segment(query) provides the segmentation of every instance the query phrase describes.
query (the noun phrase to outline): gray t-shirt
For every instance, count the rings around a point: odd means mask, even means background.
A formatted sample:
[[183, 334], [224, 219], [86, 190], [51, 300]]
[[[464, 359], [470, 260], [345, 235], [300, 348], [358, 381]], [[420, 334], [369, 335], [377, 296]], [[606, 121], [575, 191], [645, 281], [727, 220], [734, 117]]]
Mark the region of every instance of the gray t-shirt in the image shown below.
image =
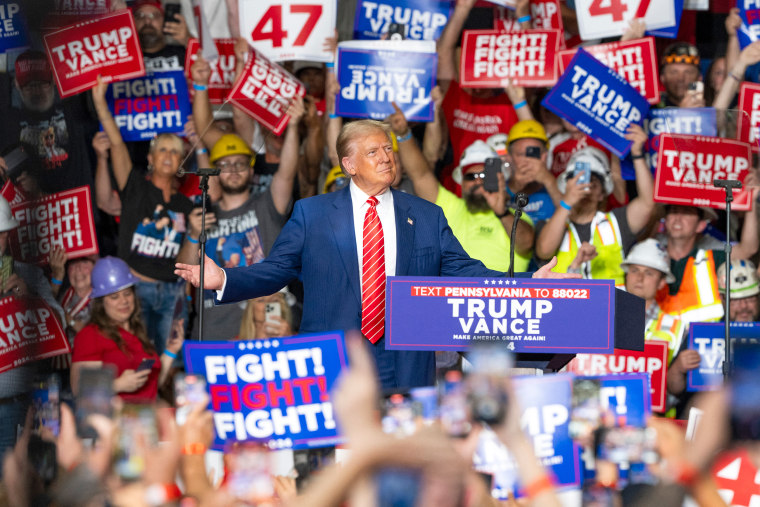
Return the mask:
[[[246, 202], [237, 209], [225, 211], [220, 209], [218, 205], [212, 207], [217, 220], [217, 224], [207, 232], [206, 252], [209, 257], [222, 267], [238, 267], [251, 265], [261, 261], [268, 254], [287, 219], [287, 215], [280, 215], [274, 205], [270, 190], [259, 194], [252, 194]], [[206, 291], [204, 298], [204, 339], [213, 340], [228, 340], [238, 335], [241, 318], [247, 302], [243, 301], [231, 304], [214, 306], [214, 291]], [[196, 339], [198, 335], [198, 323], [196, 317], [191, 336]]]

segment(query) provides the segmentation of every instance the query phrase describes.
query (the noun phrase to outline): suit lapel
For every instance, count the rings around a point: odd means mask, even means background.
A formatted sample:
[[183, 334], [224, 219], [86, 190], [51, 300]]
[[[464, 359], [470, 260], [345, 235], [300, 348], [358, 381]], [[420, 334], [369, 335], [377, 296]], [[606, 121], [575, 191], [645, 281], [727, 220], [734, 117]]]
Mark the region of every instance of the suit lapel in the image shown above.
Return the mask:
[[397, 251], [396, 260], [396, 276], [403, 276], [407, 275], [412, 252], [412, 247], [414, 239], [414, 218], [411, 213], [410, 207], [406, 201], [402, 192], [393, 191], [396, 228]]
[[356, 248], [356, 235], [355, 237], [353, 211], [349, 187], [345, 188], [336, 192], [336, 198], [333, 202], [333, 207], [328, 210], [328, 217], [336, 242], [338, 251], [349, 279], [352, 291], [361, 305], [361, 290], [359, 286], [359, 275], [358, 256]]

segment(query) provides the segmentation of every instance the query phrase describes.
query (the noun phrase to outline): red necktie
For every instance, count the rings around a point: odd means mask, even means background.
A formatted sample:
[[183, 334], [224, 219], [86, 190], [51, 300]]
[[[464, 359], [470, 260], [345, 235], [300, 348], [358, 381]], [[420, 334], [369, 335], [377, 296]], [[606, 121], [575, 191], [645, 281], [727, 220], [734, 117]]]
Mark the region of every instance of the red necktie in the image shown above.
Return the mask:
[[376, 197], [372, 196], [368, 200], [369, 207], [365, 216], [363, 228], [362, 305], [362, 324], [361, 331], [371, 343], [375, 343], [384, 336], [385, 292], [386, 277], [383, 234], [382, 227], [376, 208], [378, 201]]

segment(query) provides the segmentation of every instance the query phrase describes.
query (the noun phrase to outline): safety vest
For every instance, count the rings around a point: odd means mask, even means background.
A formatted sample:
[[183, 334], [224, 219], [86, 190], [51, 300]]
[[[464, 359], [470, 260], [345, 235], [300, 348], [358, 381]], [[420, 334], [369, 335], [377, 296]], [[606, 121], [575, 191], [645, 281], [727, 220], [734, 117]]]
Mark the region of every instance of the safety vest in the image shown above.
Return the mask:
[[719, 321], [724, 315], [723, 307], [718, 293], [718, 287], [715, 263], [712, 251], [699, 249], [694, 257], [688, 259], [678, 293], [671, 296], [667, 286], [660, 290], [657, 295], [657, 301], [661, 310], [669, 314], [678, 315], [686, 327], [694, 322], [706, 322]]
[[684, 330], [683, 322], [677, 316], [668, 314], [659, 309], [656, 319], [651, 319], [646, 323], [645, 340], [660, 340], [668, 343], [668, 365], [671, 362], [675, 354], [680, 348]]
[[[622, 241], [618, 223], [613, 213], [596, 212], [590, 226], [593, 233], [591, 244], [596, 248], [597, 256], [589, 262], [585, 262], [581, 268], [581, 273], [584, 278], [605, 279], [614, 279], [616, 286], [623, 287], [625, 275], [621, 267], [623, 260], [623, 252]], [[556, 255], [557, 259], [556, 272], [567, 272], [570, 265], [577, 255], [581, 242], [575, 226], [568, 220], [566, 231], [559, 249]]]

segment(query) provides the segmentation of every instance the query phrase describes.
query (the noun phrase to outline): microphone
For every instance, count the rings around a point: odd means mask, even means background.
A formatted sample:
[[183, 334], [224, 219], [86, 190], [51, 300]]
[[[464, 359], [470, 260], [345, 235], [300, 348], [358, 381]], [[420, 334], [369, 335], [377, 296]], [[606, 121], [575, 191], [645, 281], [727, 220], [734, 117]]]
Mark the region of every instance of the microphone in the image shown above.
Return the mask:
[[713, 187], [736, 189], [741, 189], [742, 185], [740, 181], [736, 180], [727, 180], [713, 179]]
[[181, 177], [187, 174], [194, 174], [200, 176], [216, 176], [220, 174], [220, 169], [216, 168], [201, 168], [189, 169], [187, 170], [182, 167], [180, 167], [177, 172], [177, 177]]
[[510, 237], [510, 263], [508, 271], [508, 277], [514, 277], [514, 264], [515, 242], [516, 231], [519, 220], [522, 214], [522, 210], [529, 202], [529, 196], [525, 193], [520, 192], [515, 195], [514, 204], [510, 206], [514, 209], [514, 213], [515, 217], [512, 226]]

